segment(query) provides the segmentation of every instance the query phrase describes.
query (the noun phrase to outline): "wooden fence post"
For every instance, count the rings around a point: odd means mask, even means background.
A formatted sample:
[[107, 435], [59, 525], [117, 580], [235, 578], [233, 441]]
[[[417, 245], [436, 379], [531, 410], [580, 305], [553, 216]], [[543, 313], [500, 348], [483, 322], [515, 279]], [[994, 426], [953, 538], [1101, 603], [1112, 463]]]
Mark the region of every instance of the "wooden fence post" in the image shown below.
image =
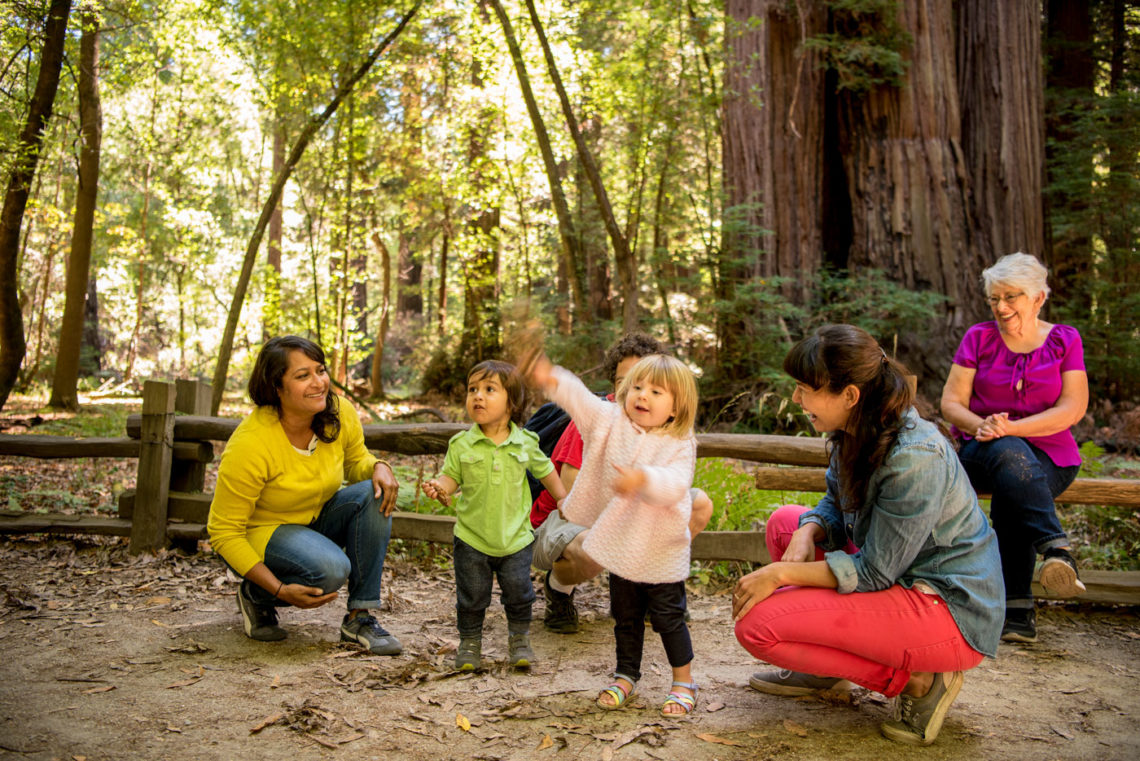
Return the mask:
[[[202, 381], [178, 379], [175, 383], [176, 390], [175, 403], [175, 411], [182, 414], [201, 416], [209, 416], [212, 397], [211, 385]], [[170, 490], [195, 493], [203, 490], [205, 481], [206, 463], [196, 461], [175, 459], [172, 464], [170, 483]]]
[[138, 473], [129, 552], [133, 555], [166, 547], [167, 516], [173, 446], [175, 389], [173, 384], [147, 380], [144, 385]]

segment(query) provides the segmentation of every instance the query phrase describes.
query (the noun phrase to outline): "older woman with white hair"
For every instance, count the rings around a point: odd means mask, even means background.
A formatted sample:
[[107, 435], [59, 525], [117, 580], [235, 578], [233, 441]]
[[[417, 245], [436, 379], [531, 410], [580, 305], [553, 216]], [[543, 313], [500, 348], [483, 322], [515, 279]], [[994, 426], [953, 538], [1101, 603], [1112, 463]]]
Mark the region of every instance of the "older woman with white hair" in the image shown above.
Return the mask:
[[983, 285], [994, 319], [969, 327], [957, 351], [941, 398], [941, 411], [963, 441], [958, 455], [976, 491], [992, 493], [990, 516], [998, 539], [1006, 591], [1006, 611], [1002, 639], [1007, 641], [1036, 642], [1036, 617], [1031, 586], [1038, 553], [1044, 556], [1039, 582], [1052, 595], [1071, 598], [1084, 592], [1067, 537], [1056, 514], [1054, 500], [1075, 478], [1082, 460], [1070, 428], [1084, 416], [1089, 398], [1081, 337], [1074, 327], [1042, 321], [1039, 314], [1049, 294], [1046, 268], [1032, 255], [1017, 252], [1003, 257], [983, 272]]

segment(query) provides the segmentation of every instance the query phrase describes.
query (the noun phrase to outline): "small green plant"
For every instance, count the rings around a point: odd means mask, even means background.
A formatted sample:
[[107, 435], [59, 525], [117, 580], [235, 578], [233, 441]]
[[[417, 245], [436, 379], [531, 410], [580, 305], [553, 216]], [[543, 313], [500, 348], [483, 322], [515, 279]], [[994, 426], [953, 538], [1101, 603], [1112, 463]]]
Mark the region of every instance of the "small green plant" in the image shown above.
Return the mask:
[[1082, 463], [1078, 476], [1094, 478], [1100, 476], [1106, 465], [1102, 459], [1105, 454], [1105, 450], [1094, 442], [1090, 440], [1080, 445], [1079, 450]]
[[820, 495], [804, 492], [793, 492], [762, 490], [757, 489], [750, 474], [722, 458], [701, 458], [697, 463], [694, 485], [707, 493], [714, 503], [714, 511], [707, 530], [730, 531], [741, 531], [754, 530], [764, 524], [775, 509], [785, 504], [798, 504], [815, 505]]

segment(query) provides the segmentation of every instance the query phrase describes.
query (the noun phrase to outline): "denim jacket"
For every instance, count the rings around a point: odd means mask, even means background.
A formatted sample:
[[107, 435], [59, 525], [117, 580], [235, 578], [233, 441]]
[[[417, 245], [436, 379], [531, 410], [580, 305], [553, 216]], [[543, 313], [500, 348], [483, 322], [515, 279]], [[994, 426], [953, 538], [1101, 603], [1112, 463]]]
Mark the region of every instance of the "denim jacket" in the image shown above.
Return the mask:
[[[823, 527], [827, 535], [820, 545], [825, 551], [825, 560], [837, 579], [839, 593], [880, 591], [897, 583], [911, 589], [918, 581], [933, 589], [946, 603], [967, 644], [985, 655], [995, 656], [1004, 618], [1004, 588], [996, 536], [980, 508], [974, 491], [949, 441], [929, 422], [921, 419], [913, 408], [906, 413], [898, 439], [869, 481], [865, 506], [859, 513], [844, 513], [839, 509], [838, 468], [834, 453], [826, 475], [827, 493], [814, 509], [801, 515], [800, 526], [812, 521]], [[860, 551], [849, 555], [842, 549], [849, 539]]]

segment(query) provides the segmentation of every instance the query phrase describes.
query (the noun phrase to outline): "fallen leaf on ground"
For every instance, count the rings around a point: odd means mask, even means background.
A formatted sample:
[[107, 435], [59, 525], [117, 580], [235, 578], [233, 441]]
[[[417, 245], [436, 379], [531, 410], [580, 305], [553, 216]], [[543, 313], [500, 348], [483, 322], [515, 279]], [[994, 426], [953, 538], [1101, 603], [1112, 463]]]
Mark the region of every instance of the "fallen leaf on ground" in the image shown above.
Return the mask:
[[117, 688], [115, 685], [108, 685], [106, 686], [96, 687], [83, 691], [83, 694], [91, 694], [108, 692]]
[[184, 687], [193, 685], [200, 681], [201, 681], [202, 677], [197, 677], [192, 679], [191, 679], [173, 683], [166, 686], [167, 689], [171, 689]]
[[538, 747], [538, 750], [544, 750], [553, 747], [554, 743], [550, 735], [546, 733], [543, 738]]
[[791, 733], [800, 737], [806, 738], [808, 734], [807, 730], [804, 726], [786, 718], [783, 722], [784, 729]]
[[172, 602], [172, 598], [168, 596], [155, 596], [146, 599], [144, 604], [148, 605], [165, 605]]
[[705, 710], [707, 712], [714, 712], [719, 711], [725, 708], [727, 706], [721, 702], [714, 702], [706, 705]]
[[270, 686], [271, 689], [275, 689], [279, 687], [281, 679], [280, 680], [280, 675], [275, 675], [273, 680]]
[[149, 620], [155, 625], [164, 628], [169, 628], [169, 625], [160, 621], [156, 619]]
[[471, 722], [461, 713], [456, 713], [456, 726], [468, 733], [471, 729]]
[[744, 744], [736, 741], [724, 738], [708, 733], [700, 733], [696, 735], [696, 737], [706, 742], [737, 747], [744, 747]]

